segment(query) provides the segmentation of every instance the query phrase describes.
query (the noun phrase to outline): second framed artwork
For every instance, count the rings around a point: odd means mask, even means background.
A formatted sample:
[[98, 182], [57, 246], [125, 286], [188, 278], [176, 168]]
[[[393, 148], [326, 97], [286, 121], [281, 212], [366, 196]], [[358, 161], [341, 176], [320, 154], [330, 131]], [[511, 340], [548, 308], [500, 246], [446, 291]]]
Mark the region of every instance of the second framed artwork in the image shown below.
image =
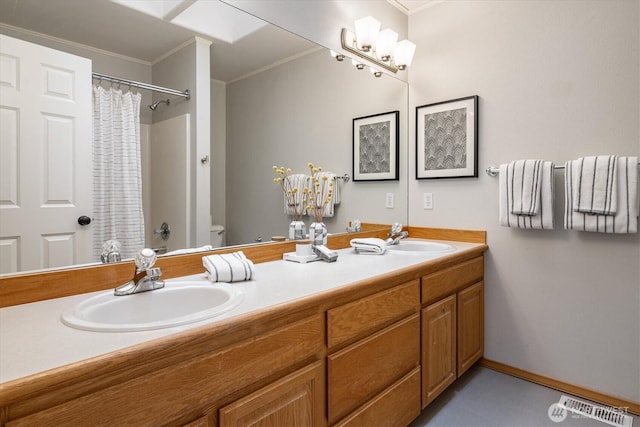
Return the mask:
[[478, 177], [478, 95], [416, 107], [416, 179]]
[[353, 181], [368, 181], [399, 180], [399, 111], [392, 111], [353, 119]]

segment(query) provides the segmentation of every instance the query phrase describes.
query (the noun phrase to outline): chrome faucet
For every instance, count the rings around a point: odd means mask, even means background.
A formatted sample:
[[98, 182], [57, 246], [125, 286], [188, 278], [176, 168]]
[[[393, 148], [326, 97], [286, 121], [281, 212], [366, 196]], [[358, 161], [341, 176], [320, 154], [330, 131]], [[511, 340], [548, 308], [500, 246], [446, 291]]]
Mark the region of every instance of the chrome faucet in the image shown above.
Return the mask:
[[408, 237], [408, 232], [402, 230], [402, 224], [398, 223], [393, 223], [391, 230], [388, 234], [387, 240], [385, 241], [387, 246], [394, 245], [398, 245], [401, 239]]
[[114, 293], [115, 296], [129, 295], [153, 290], [163, 288], [165, 284], [163, 280], [159, 280], [162, 273], [161, 268], [152, 268], [157, 258], [156, 253], [151, 249], [146, 248], [141, 250], [135, 258], [136, 269], [136, 273], [133, 279], [122, 285], [115, 288]]

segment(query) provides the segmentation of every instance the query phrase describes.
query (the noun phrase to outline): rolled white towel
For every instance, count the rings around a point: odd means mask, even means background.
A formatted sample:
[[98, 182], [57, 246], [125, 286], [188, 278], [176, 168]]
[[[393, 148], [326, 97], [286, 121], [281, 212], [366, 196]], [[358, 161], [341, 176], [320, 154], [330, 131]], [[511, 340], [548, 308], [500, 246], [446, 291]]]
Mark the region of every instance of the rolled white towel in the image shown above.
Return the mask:
[[241, 250], [233, 253], [206, 256], [202, 258], [204, 267], [207, 271], [209, 280], [216, 282], [233, 282], [251, 280], [255, 274], [255, 267], [252, 261], [247, 258]]
[[572, 165], [574, 170], [576, 186], [575, 184], [572, 189], [573, 193], [574, 211], [582, 213], [604, 215], [615, 215], [617, 208], [617, 156], [613, 155], [605, 155], [603, 156], [590, 156], [577, 159]]
[[385, 253], [386, 249], [386, 243], [384, 240], [377, 238], [355, 238], [350, 241], [350, 245], [354, 248], [357, 253], [374, 254], [381, 255]]

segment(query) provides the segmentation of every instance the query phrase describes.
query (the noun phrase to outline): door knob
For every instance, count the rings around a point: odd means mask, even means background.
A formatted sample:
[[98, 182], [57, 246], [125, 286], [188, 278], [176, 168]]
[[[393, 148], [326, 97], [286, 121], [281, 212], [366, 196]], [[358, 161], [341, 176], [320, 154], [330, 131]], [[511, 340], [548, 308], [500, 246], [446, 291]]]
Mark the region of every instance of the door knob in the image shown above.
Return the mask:
[[90, 224], [91, 222], [91, 218], [83, 215], [78, 218], [78, 222], [81, 226], [85, 226]]

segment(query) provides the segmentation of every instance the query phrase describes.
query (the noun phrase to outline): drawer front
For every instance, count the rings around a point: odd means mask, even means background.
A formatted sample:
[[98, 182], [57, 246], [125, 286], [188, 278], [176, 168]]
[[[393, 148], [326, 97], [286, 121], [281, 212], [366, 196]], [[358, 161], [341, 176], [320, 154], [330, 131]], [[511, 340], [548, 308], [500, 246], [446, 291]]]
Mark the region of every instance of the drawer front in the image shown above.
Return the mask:
[[475, 283], [483, 278], [484, 270], [483, 256], [479, 257], [451, 267], [436, 273], [422, 277], [422, 303], [430, 303], [447, 296], [468, 285]]
[[366, 404], [357, 410], [345, 419], [334, 426], [339, 427], [374, 426], [401, 427], [405, 427], [414, 419], [419, 416], [421, 409], [421, 401], [420, 396], [421, 390], [420, 375], [420, 368], [418, 367]]
[[417, 313], [394, 324], [371, 336], [343, 349], [328, 357], [328, 417], [330, 423], [337, 421], [384, 390], [394, 382], [419, 365], [420, 353], [420, 317]]
[[419, 279], [410, 282], [333, 309], [327, 311], [327, 339], [329, 348], [333, 347], [372, 332], [387, 324], [400, 319], [411, 313], [418, 311], [420, 296]]
[[20, 426], [63, 425], [109, 426], [120, 425], [164, 425], [181, 416], [179, 412], [187, 408], [191, 410], [206, 409], [210, 403], [242, 388], [276, 373], [295, 363], [312, 358], [320, 353], [323, 347], [323, 322], [319, 314], [254, 337], [221, 349], [130, 380], [126, 382], [64, 403], [46, 410], [7, 423], [7, 427]]
[[225, 407], [220, 409], [220, 427], [251, 427], [314, 426], [320, 426], [324, 424], [324, 366], [320, 361], [297, 371]]

